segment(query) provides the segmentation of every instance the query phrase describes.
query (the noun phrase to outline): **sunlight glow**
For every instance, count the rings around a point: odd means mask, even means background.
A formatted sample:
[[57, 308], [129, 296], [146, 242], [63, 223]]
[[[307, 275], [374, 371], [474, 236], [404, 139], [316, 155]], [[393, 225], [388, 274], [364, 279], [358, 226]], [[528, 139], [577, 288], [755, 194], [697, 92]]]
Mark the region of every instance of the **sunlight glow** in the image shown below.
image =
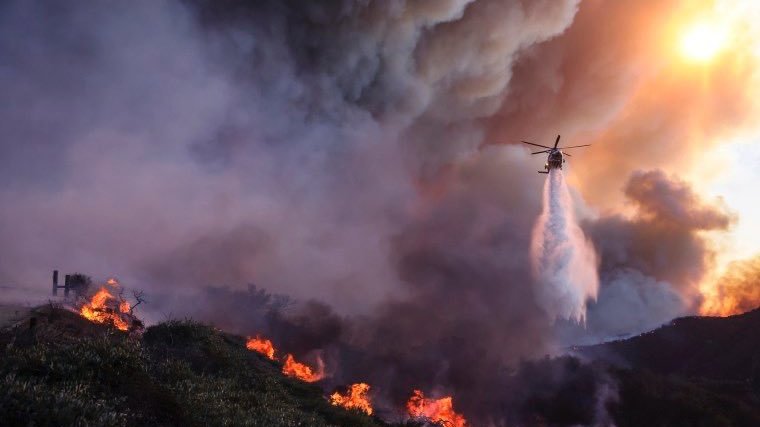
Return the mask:
[[728, 39], [728, 31], [713, 23], [703, 22], [699, 22], [686, 29], [681, 38], [681, 53], [687, 58], [694, 61], [703, 62], [707, 62], [715, 58], [724, 47]]
[[760, 132], [753, 135], [756, 140], [739, 140], [719, 145], [708, 152], [705, 161], [713, 161], [717, 158], [722, 158], [728, 161], [725, 172], [702, 188], [709, 194], [721, 197], [728, 207], [737, 215], [738, 221], [732, 229], [730, 247], [725, 249], [719, 256], [719, 264], [724, 265], [730, 261], [738, 259], [749, 258], [760, 251], [760, 222], [756, 219], [760, 217], [760, 205], [757, 201], [757, 189], [755, 185], [758, 179], [757, 171], [760, 166]]

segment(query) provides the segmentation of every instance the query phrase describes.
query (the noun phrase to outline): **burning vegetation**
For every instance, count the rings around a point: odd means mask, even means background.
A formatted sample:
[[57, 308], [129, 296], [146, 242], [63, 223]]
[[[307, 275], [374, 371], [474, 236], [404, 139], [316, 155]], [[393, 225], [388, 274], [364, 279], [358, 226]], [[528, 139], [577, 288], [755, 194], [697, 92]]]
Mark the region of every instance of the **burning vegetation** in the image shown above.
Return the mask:
[[346, 394], [342, 394], [336, 391], [330, 397], [330, 403], [336, 406], [340, 406], [346, 409], [355, 409], [363, 412], [368, 415], [372, 415], [373, 411], [368, 393], [370, 389], [369, 385], [365, 383], [359, 383], [350, 385]]
[[305, 382], [315, 382], [323, 379], [325, 375], [324, 370], [324, 364], [321, 358], [317, 359], [318, 366], [316, 370], [313, 369], [307, 365], [296, 361], [292, 355], [288, 354], [285, 359], [282, 371], [285, 375], [297, 378]]
[[141, 295], [137, 292], [135, 295], [137, 302], [133, 307], [122, 295], [120, 285], [115, 279], [111, 278], [91, 297], [82, 304], [78, 310], [80, 315], [93, 322], [112, 325], [122, 331], [126, 331], [142, 327], [142, 323], [134, 316], [133, 312], [134, 306], [139, 305], [142, 301]]
[[211, 326], [187, 320], [170, 320], [150, 326], [141, 334], [116, 333], [86, 319], [77, 312], [52, 303], [25, 312], [23, 321], [0, 329], [0, 375], [3, 391], [0, 395], [0, 424], [4, 426], [50, 425], [61, 426], [81, 425], [122, 427], [135, 426], [240, 426], [244, 425], [332, 427], [392, 427], [386, 423], [357, 411], [348, 411], [330, 404], [319, 387], [294, 384], [283, 375], [264, 357], [248, 357], [244, 337], [234, 337]]
[[[284, 375], [297, 378], [305, 382], [315, 382], [323, 379], [325, 375], [324, 370], [324, 363], [321, 358], [317, 357], [317, 366], [316, 370], [305, 364], [296, 361], [292, 354], [287, 354], [283, 362], [284, 363], [282, 371]], [[275, 355], [276, 350], [271, 340], [262, 338], [258, 335], [254, 338], [249, 337], [246, 343], [246, 348], [250, 350], [255, 351], [265, 356], [271, 360], [276, 360]]]
[[758, 283], [760, 279], [760, 256], [749, 259], [733, 262], [728, 265], [725, 273], [710, 286], [702, 290], [704, 299], [700, 308], [701, 314], [712, 316], [730, 316], [750, 311], [760, 306], [760, 287]]
[[412, 418], [419, 419], [423, 419], [449, 427], [466, 427], [467, 423], [463, 415], [456, 413], [453, 408], [453, 400], [451, 396], [435, 399], [426, 398], [421, 390], [414, 390], [413, 394], [406, 404], [408, 413]]
[[246, 346], [249, 350], [255, 351], [266, 356], [268, 358], [275, 361], [275, 349], [271, 340], [263, 339], [258, 336], [254, 338], [249, 337], [247, 341]]
[[[465, 417], [453, 410], [453, 398], [448, 396], [437, 399], [426, 398], [421, 390], [414, 390], [412, 395], [406, 403], [406, 408], [410, 417], [449, 427], [466, 427], [467, 423]], [[371, 416], [374, 411], [369, 395], [370, 385], [366, 383], [356, 383], [349, 386], [344, 394], [337, 390], [329, 396], [329, 401], [332, 405], [351, 410], [357, 410]], [[309, 383], [319, 381], [325, 377], [325, 366], [321, 358], [317, 358], [317, 370], [295, 360], [292, 354], [286, 354], [283, 364], [282, 373]], [[248, 337], [246, 344], [247, 349], [257, 352], [272, 360], [276, 360], [275, 355], [276, 350], [271, 340], [258, 336], [254, 338]]]

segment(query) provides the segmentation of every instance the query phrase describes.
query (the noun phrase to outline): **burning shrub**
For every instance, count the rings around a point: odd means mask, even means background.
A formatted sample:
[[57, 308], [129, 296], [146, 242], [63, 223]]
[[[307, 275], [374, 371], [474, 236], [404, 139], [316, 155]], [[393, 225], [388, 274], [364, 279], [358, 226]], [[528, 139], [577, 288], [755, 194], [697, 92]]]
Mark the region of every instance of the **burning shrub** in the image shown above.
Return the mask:
[[321, 358], [317, 358], [318, 367], [317, 367], [316, 371], [307, 365], [297, 362], [291, 354], [287, 354], [282, 371], [285, 375], [297, 378], [306, 382], [315, 382], [323, 379], [325, 375], [324, 370], [324, 364]]
[[[325, 375], [324, 370], [325, 368], [322, 359], [318, 357], [317, 362], [318, 365], [316, 371], [309, 366], [296, 361], [292, 354], [288, 354], [285, 358], [282, 373], [288, 376], [297, 378], [306, 382], [315, 382], [323, 379]], [[275, 348], [271, 340], [260, 338], [258, 335], [254, 338], [248, 338], [246, 344], [246, 348], [264, 355], [271, 360], [276, 360], [275, 355]]]
[[275, 349], [271, 340], [263, 339], [258, 336], [254, 338], [248, 337], [246, 347], [250, 350], [258, 352], [264, 355], [270, 359], [275, 361]]
[[369, 385], [365, 383], [357, 383], [350, 386], [346, 394], [341, 394], [336, 391], [330, 397], [330, 401], [333, 405], [342, 407], [348, 409], [356, 409], [370, 415], [374, 412], [371, 403], [368, 393], [370, 389]]
[[448, 427], [465, 427], [467, 424], [465, 419], [462, 415], [455, 412], [453, 408], [453, 399], [449, 396], [438, 399], [425, 398], [423, 392], [419, 390], [414, 390], [412, 397], [407, 401], [407, 411], [412, 418], [420, 418], [428, 420], [434, 423], [438, 423]]
[[[93, 322], [112, 325], [118, 329], [124, 331], [133, 330], [142, 328], [142, 323], [134, 316], [133, 311], [134, 307], [127, 300], [123, 298], [119, 283], [113, 278], [107, 281], [90, 299], [81, 304], [79, 311], [80, 315]], [[138, 305], [143, 301], [141, 293], [135, 293], [135, 297]]]

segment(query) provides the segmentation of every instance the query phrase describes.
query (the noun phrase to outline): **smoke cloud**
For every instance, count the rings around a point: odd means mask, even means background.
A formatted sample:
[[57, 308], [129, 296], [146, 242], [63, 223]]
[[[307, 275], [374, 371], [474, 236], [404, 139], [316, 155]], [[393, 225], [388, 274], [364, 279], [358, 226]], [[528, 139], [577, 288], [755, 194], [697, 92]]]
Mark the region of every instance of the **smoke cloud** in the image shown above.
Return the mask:
[[707, 274], [714, 268], [716, 251], [704, 234], [727, 230], [736, 218], [719, 200], [713, 201], [705, 200], [697, 195], [689, 184], [658, 170], [633, 172], [623, 189], [632, 212], [628, 215], [618, 214], [605, 215], [593, 220], [588, 219], [583, 222], [583, 227], [593, 242], [599, 256], [600, 266], [600, 287], [598, 300], [588, 306], [587, 330], [579, 330], [571, 326], [563, 329], [564, 340], [571, 342], [589, 342], [640, 333], [666, 323], [674, 317], [695, 311], [701, 303], [700, 287]]
[[571, 198], [561, 169], [551, 169], [549, 173], [544, 187], [543, 210], [535, 226], [531, 243], [531, 259], [534, 275], [537, 281], [539, 300], [546, 311], [555, 317], [574, 320], [585, 324], [587, 299], [596, 299], [599, 284], [596, 255], [593, 248], [576, 221]]
[[634, 172], [623, 190], [636, 211], [632, 218], [615, 215], [601, 218], [590, 226], [590, 233], [598, 250], [602, 253], [602, 270], [606, 271], [621, 268], [633, 268], [648, 276], [671, 283], [685, 297], [695, 297], [697, 285], [714, 262], [715, 253], [709, 242], [703, 237], [704, 232], [727, 230], [734, 220], [733, 215], [719, 201], [707, 202], [698, 197], [689, 185], [658, 170]]

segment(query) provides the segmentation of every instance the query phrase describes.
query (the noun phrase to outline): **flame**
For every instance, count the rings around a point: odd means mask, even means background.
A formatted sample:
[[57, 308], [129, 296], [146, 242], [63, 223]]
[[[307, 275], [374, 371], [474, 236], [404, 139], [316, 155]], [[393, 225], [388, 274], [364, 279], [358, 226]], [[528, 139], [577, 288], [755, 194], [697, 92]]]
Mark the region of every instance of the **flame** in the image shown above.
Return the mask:
[[373, 409], [368, 394], [370, 387], [367, 383], [357, 383], [350, 386], [346, 395], [342, 395], [337, 391], [330, 396], [330, 403], [336, 406], [341, 406], [346, 409], [357, 409], [369, 415], [373, 414]]
[[246, 344], [247, 349], [260, 353], [272, 360], [275, 360], [274, 353], [275, 355], [275, 349], [272, 342], [267, 339], [263, 339], [258, 336], [254, 338], [248, 337], [248, 340]]
[[[93, 295], [89, 301], [82, 305], [80, 309], [80, 315], [91, 321], [98, 323], [108, 323], [113, 324], [118, 330], [127, 331], [129, 328], [129, 323], [123, 318], [122, 314], [128, 314], [130, 311], [130, 304], [126, 301], [116, 297], [104, 285]], [[114, 287], [119, 285], [114, 279], [109, 279], [105, 284]]]
[[285, 375], [298, 378], [299, 379], [306, 382], [315, 382], [321, 380], [324, 376], [324, 364], [320, 357], [318, 360], [318, 367], [316, 372], [310, 367], [295, 360], [291, 354], [287, 354], [282, 371]]
[[760, 278], [760, 255], [749, 259], [730, 262], [721, 276], [717, 275], [702, 286], [701, 291], [703, 300], [700, 309], [701, 315], [716, 316], [729, 316], [743, 313], [760, 307], [760, 286], [757, 285]]
[[451, 396], [444, 397], [439, 399], [426, 399], [421, 390], [414, 390], [413, 395], [406, 404], [409, 415], [413, 418], [422, 418], [427, 419], [434, 423], [440, 423], [447, 427], [465, 427], [467, 424], [463, 415], [456, 413], [453, 408], [453, 400]]
[[[316, 371], [307, 365], [297, 362], [291, 354], [287, 354], [284, 363], [282, 371], [285, 375], [297, 378], [306, 382], [315, 382], [320, 380], [325, 377], [324, 370], [324, 364], [321, 358], [317, 358], [318, 367]], [[275, 348], [271, 340], [263, 338], [257, 335], [255, 338], [248, 337], [246, 344], [247, 349], [260, 353], [272, 360], [276, 360], [275, 355]]]

